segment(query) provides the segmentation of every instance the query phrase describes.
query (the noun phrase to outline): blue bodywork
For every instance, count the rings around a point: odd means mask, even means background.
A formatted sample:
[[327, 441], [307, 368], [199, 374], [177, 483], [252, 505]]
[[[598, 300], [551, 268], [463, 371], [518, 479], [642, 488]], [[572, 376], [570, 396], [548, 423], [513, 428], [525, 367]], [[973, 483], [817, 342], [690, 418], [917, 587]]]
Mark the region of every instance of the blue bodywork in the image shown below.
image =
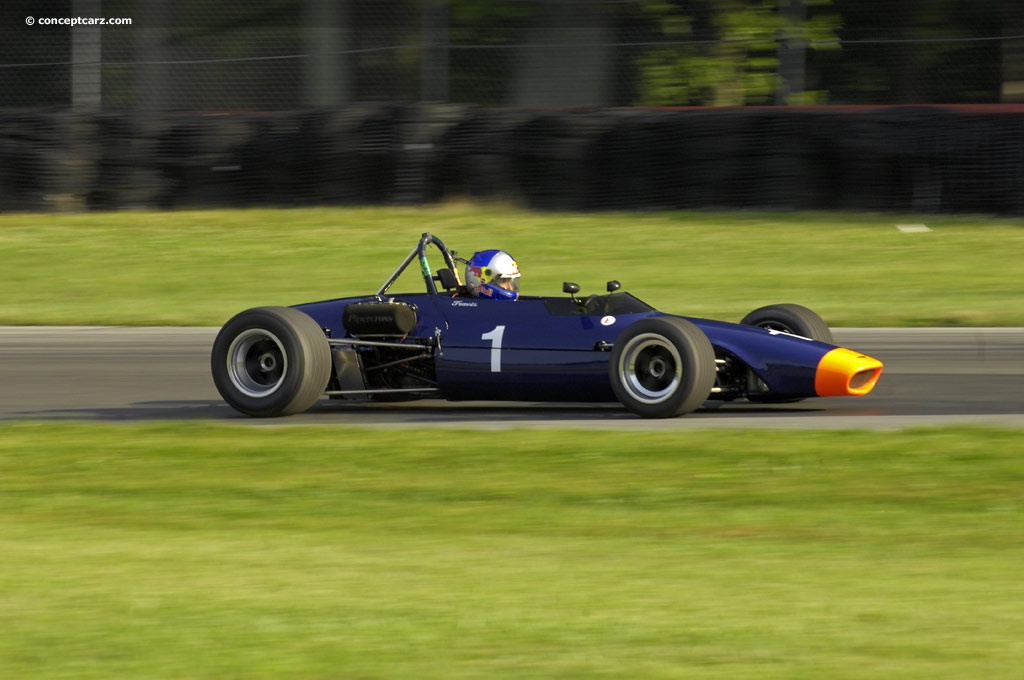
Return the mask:
[[[417, 324], [404, 341], [430, 340], [434, 349], [433, 368], [440, 395], [447, 400], [501, 400], [607, 402], [616, 401], [609, 379], [609, 351], [622, 331], [636, 321], [653, 316], [667, 316], [627, 293], [621, 292], [593, 297], [584, 310], [571, 297], [520, 297], [515, 303], [428, 293], [388, 295], [387, 300], [411, 306], [416, 312]], [[708, 336], [719, 360], [739, 361], [763, 382], [763, 390], [781, 399], [815, 396], [815, 371], [821, 358], [836, 346], [796, 336], [776, 333], [761, 328], [682, 316], [696, 325]], [[379, 298], [340, 299], [296, 305], [337, 339], [348, 335], [341, 321], [345, 306]], [[720, 398], [730, 398], [730, 393], [724, 390]]]

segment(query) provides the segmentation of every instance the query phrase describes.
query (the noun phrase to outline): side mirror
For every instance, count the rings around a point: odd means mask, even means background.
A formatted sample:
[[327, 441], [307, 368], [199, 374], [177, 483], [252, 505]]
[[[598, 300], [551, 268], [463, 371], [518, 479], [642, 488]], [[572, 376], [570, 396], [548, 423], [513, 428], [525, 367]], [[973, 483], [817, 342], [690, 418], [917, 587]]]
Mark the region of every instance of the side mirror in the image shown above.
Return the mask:
[[607, 292], [612, 293], [620, 289], [621, 285], [619, 281], [615, 280], [612, 280], [607, 282], [606, 288]]
[[563, 282], [563, 292], [569, 294], [573, 302], [578, 305], [582, 305], [580, 301], [575, 295], [581, 290], [579, 284], [572, 282]]

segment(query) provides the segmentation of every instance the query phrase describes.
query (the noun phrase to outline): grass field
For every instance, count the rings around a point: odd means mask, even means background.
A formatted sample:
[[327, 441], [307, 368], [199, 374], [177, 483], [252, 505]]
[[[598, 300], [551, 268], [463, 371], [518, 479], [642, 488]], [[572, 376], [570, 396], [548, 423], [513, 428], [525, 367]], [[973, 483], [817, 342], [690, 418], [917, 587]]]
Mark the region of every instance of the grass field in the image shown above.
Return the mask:
[[[941, 428], [895, 432], [687, 431], [650, 433], [559, 431], [451, 432], [427, 436], [354, 428], [167, 423], [155, 424], [0, 423], [0, 678], [83, 679], [574, 678], [1017, 679], [1024, 664], [1024, 499], [1024, 443], [1018, 431]], [[0, 324], [218, 325], [243, 308], [373, 292], [427, 230], [467, 256], [477, 249], [502, 246], [520, 259], [526, 293], [558, 294], [565, 279], [599, 292], [608, 278], [665, 311], [735, 320], [763, 303], [798, 302], [817, 309], [832, 326], [1023, 325], [1024, 220], [880, 215], [749, 213], [540, 214], [499, 206], [449, 205], [427, 208], [308, 209], [57, 215], [0, 215]], [[931, 232], [903, 232], [896, 225], [924, 223]]]
[[[564, 214], [527, 212], [504, 206], [452, 204], [426, 208], [384, 208], [196, 211], [58, 215], [0, 214], [0, 290], [8, 291], [0, 305], [0, 324], [219, 325], [236, 312], [254, 305], [287, 304], [374, 292], [427, 230], [467, 257], [475, 250], [499, 246], [515, 254], [524, 272], [524, 293], [559, 295], [564, 280], [579, 282], [585, 292], [601, 292], [607, 279], [618, 278], [626, 289], [664, 311], [736, 321], [755, 307], [776, 302], [797, 302], [814, 308], [833, 326], [1024, 325], [1021, 282], [1024, 278], [1024, 220], [972, 216], [948, 217], [827, 213], [630, 213]], [[906, 234], [896, 225], [926, 222], [932, 231]], [[412, 281], [408, 290], [421, 290], [422, 282]]]
[[1019, 678], [1024, 659], [1023, 442], [1017, 431], [932, 429], [896, 433], [812, 432], [771, 435], [761, 432], [609, 433], [569, 432], [446, 433], [444, 442], [412, 441], [406, 433], [319, 427], [244, 428], [194, 423], [139, 426], [7, 424], [0, 430], [0, 678], [729, 678], [829, 679]]

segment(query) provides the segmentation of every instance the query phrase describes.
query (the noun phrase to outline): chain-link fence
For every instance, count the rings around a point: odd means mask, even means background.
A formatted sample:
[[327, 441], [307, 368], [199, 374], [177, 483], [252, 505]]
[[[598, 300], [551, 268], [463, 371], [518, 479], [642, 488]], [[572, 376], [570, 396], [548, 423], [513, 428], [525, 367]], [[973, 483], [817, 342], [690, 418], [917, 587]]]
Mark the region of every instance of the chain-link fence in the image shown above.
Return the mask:
[[0, 5], [0, 210], [407, 202], [466, 196], [513, 198], [538, 207], [586, 209], [719, 206], [1024, 212], [1024, 18], [1024, 4], [1018, 0], [501, 0], [181, 0], [8, 0]]
[[7, 0], [0, 11], [0, 107], [92, 105], [111, 111], [194, 110], [274, 110], [368, 102], [449, 102], [496, 106], [586, 106], [983, 103], [1024, 100], [1024, 4], [1014, 0], [770, 0], [652, 2], [640, 0], [264, 0], [260, 2], [193, 0], [172, 3], [150, 0]]

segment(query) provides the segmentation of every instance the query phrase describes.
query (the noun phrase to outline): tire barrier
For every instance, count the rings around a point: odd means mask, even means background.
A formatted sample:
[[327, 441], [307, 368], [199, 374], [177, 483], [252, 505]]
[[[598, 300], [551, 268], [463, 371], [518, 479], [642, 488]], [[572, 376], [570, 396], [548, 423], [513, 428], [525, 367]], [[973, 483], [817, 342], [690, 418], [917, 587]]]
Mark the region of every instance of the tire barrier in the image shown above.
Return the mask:
[[1009, 106], [813, 107], [710, 109], [510, 109], [452, 105], [364, 104], [335, 109], [272, 112], [121, 114], [84, 114], [53, 110], [0, 112], [0, 211], [112, 210], [116, 209], [325, 205], [418, 204], [453, 198], [511, 201], [540, 210], [733, 209], [836, 209], [1024, 215], [1024, 108]]

